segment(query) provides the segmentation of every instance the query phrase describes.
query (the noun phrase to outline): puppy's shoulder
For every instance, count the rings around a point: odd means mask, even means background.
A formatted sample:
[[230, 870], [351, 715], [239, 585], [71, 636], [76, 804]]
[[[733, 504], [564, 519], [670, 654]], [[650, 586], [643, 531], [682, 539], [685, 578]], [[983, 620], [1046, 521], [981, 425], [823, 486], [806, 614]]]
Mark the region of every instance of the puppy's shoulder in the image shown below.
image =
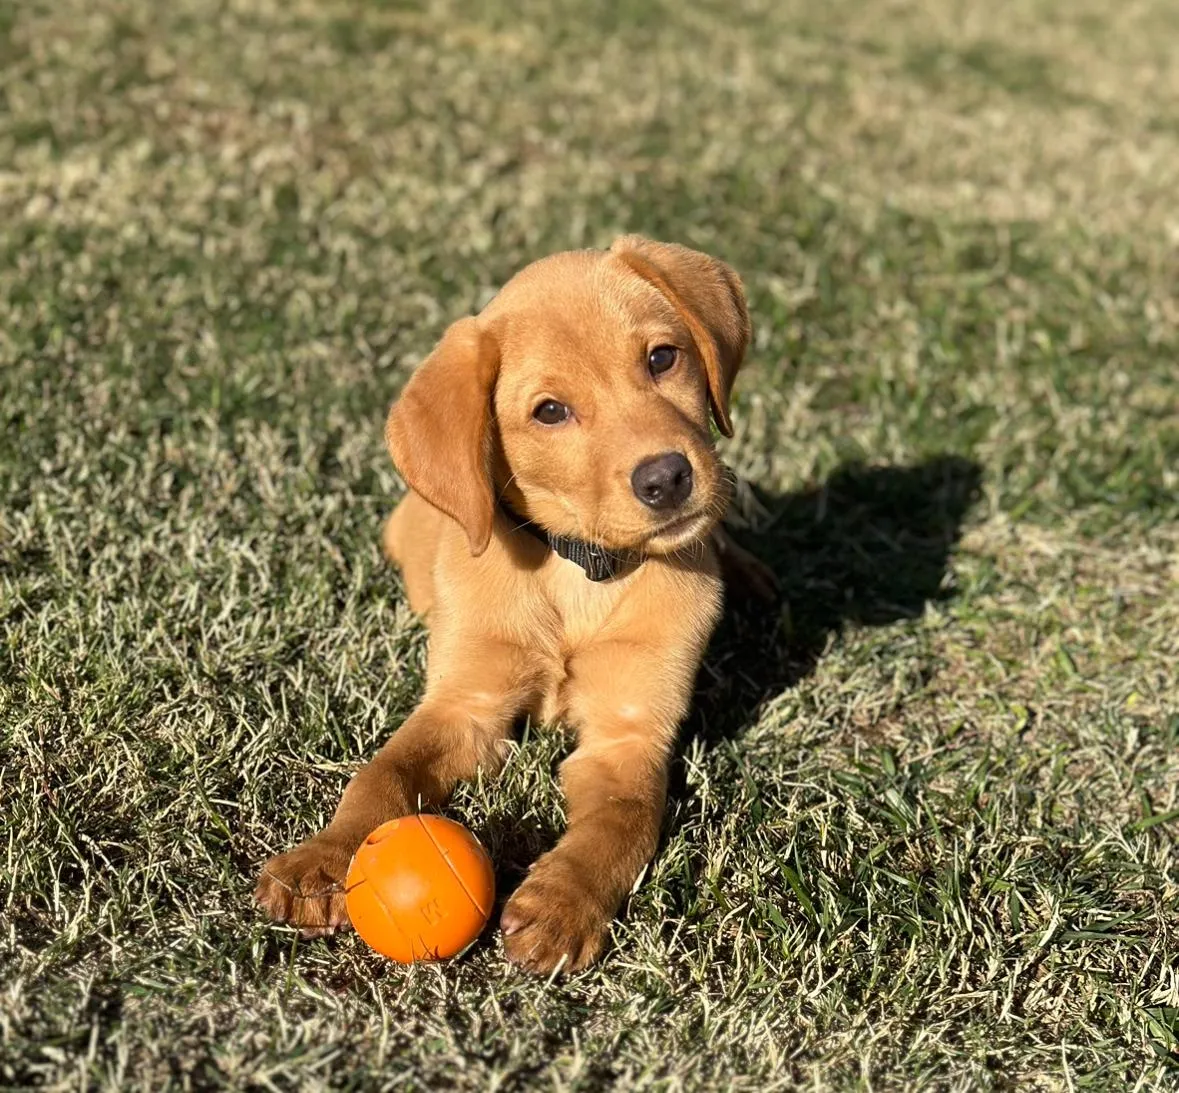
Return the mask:
[[708, 634], [719, 618], [723, 605], [723, 582], [718, 557], [711, 543], [706, 541], [670, 555], [651, 558], [644, 564], [632, 591], [636, 613], [652, 619], [662, 619], [669, 628]]

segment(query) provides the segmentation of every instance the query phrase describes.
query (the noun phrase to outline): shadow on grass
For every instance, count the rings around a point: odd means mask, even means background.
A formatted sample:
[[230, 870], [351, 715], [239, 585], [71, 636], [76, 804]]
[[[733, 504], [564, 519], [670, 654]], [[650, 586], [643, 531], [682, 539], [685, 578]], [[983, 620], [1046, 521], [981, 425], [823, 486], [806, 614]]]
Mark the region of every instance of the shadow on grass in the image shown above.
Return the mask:
[[[694, 708], [682, 737], [684, 744], [700, 738], [710, 745], [739, 734], [756, 722], [761, 705], [811, 674], [831, 639], [847, 625], [880, 626], [920, 616], [928, 603], [946, 600], [955, 595], [947, 564], [966, 516], [977, 495], [981, 477], [979, 465], [959, 457], [944, 456], [906, 467], [842, 466], [820, 486], [775, 497], [761, 494], [756, 498], [763, 512], [757, 530], [737, 537], [776, 573], [781, 589], [777, 603], [765, 603], [731, 592], [730, 607], [710, 646], [701, 675]], [[503, 810], [488, 817], [480, 832], [498, 866], [495, 919], [533, 861], [556, 842], [562, 832], [556, 816], [520, 815], [518, 802], [503, 800]], [[682, 798], [686, 793], [683, 764], [674, 765], [670, 795]], [[276, 964], [284, 950], [276, 943], [267, 956]]]
[[682, 738], [711, 742], [738, 734], [755, 722], [761, 705], [811, 674], [831, 639], [847, 625], [882, 626], [921, 615], [927, 604], [952, 598], [955, 592], [947, 564], [968, 511], [979, 493], [980, 466], [958, 456], [941, 456], [910, 466], [843, 465], [818, 487], [779, 496], [756, 495], [764, 511], [757, 530], [734, 535], [775, 572], [781, 589], [777, 604], [755, 601], [734, 588], [729, 593], [729, 607], [706, 656], [694, 709]]
[[[762, 705], [811, 674], [831, 640], [847, 625], [882, 626], [921, 616], [927, 604], [952, 598], [955, 593], [948, 564], [964, 520], [978, 493], [981, 477], [979, 465], [958, 456], [941, 456], [910, 466], [843, 465], [820, 486], [776, 496], [758, 492], [752, 506], [760, 509], [756, 530], [735, 533], [741, 544], [774, 571], [780, 586], [776, 602], [767, 603], [731, 588], [726, 613], [711, 643], [700, 674], [693, 707], [680, 738], [681, 752], [697, 740], [708, 746], [739, 735], [756, 723]], [[507, 898], [534, 859], [556, 842], [562, 828], [533, 817], [524, 823], [513, 806], [494, 826], [490, 836], [499, 853], [501, 901]], [[669, 789], [672, 800], [688, 795], [684, 764], [673, 764]]]

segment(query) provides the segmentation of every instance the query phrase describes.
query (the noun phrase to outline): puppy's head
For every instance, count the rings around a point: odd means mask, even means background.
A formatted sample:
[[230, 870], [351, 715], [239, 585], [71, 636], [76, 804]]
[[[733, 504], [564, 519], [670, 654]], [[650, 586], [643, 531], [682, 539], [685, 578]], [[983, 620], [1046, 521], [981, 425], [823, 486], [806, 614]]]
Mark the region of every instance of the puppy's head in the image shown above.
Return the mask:
[[389, 415], [385, 434], [393, 457], [408, 485], [463, 526], [476, 555], [489, 542], [496, 500], [500, 497], [552, 533], [594, 541], [612, 549], [670, 553], [707, 533], [723, 512], [728, 493], [710, 437], [709, 413], [723, 433], [730, 436], [729, 394], [749, 341], [750, 325], [739, 277], [725, 264], [687, 248], [627, 235], [606, 252], [569, 252], [535, 262], [510, 281], [479, 317], [457, 321], [411, 379]]

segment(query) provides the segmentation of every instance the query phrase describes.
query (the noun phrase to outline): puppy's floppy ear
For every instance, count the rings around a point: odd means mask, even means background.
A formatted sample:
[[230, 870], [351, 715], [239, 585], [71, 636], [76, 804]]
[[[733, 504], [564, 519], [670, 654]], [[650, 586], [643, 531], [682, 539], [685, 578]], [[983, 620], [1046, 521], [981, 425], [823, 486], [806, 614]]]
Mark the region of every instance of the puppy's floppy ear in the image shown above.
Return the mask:
[[729, 406], [731, 390], [751, 337], [751, 326], [741, 280], [735, 271], [726, 264], [705, 254], [680, 245], [656, 242], [637, 235], [619, 237], [612, 246], [611, 252], [638, 274], [661, 291], [677, 309], [691, 332], [704, 361], [713, 415], [720, 430], [725, 436], [733, 435]]
[[489, 542], [493, 523], [494, 499], [490, 468], [492, 393], [499, 368], [499, 350], [492, 336], [480, 328], [475, 318], [465, 318], [450, 326], [433, 352], [415, 371], [386, 419], [385, 438], [390, 454], [406, 483], [432, 505], [457, 521], [467, 534], [473, 556], [482, 554]]

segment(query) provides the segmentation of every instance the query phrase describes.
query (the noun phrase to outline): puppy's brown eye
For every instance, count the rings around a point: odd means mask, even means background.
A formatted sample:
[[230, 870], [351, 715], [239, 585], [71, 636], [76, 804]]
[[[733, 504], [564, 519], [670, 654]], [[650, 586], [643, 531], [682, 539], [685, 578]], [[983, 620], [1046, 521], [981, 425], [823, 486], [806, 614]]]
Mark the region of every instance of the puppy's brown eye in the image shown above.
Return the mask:
[[666, 345], [655, 347], [648, 355], [648, 370], [654, 376], [667, 372], [674, 366], [678, 357], [678, 351], [675, 347]]
[[555, 400], [549, 399], [540, 403], [533, 411], [533, 418], [540, 423], [546, 425], [557, 425], [567, 420], [570, 414], [569, 407]]

